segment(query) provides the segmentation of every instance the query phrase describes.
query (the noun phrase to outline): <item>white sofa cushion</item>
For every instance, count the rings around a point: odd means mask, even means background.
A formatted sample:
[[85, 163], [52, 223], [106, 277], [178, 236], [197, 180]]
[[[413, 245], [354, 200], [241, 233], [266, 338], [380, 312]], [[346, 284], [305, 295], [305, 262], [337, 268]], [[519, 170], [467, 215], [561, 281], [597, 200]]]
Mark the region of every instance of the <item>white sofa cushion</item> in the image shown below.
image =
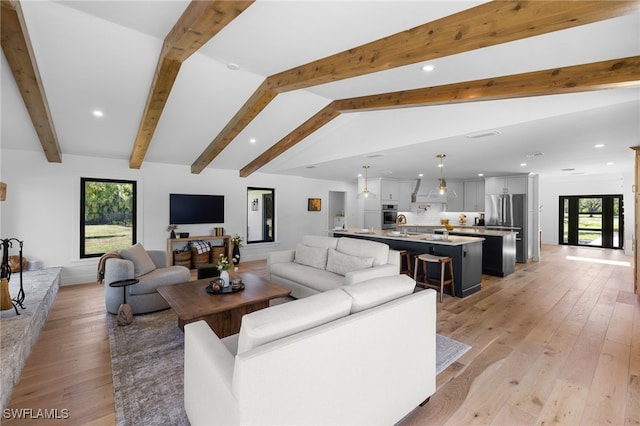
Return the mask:
[[339, 238], [333, 237], [323, 236], [309, 235], [305, 235], [302, 239], [301, 243], [307, 246], [318, 247], [332, 248], [336, 248]]
[[355, 313], [364, 310], [377, 306], [397, 298], [411, 294], [415, 289], [416, 282], [405, 274], [392, 276], [376, 278], [366, 281], [360, 283], [343, 286], [342, 289], [352, 297], [351, 313]]
[[280, 279], [297, 283], [304, 283], [303, 285], [318, 292], [322, 292], [335, 289], [348, 283], [346, 277], [322, 269], [318, 269], [298, 264], [294, 262], [288, 263], [278, 263], [270, 265], [270, 275], [271, 279], [284, 285], [288, 285]]
[[238, 339], [238, 354], [270, 342], [332, 321], [350, 314], [352, 298], [339, 288], [305, 298], [250, 313], [243, 317]]
[[350, 272], [364, 269], [372, 267], [374, 261], [373, 257], [364, 257], [346, 254], [340, 252], [334, 249], [328, 249], [328, 254], [326, 270], [340, 275], [344, 275]]
[[309, 246], [299, 243], [296, 248], [295, 253], [294, 262], [299, 264], [313, 267], [317, 269], [325, 269], [327, 262], [327, 254], [328, 248], [324, 247], [315, 247]]
[[151, 257], [140, 243], [138, 243], [128, 248], [119, 250], [119, 256], [134, 263], [134, 276], [139, 277], [148, 273], [156, 269], [156, 266]]
[[373, 266], [378, 266], [387, 264], [389, 255], [389, 246], [386, 244], [374, 241], [345, 237], [343, 237], [338, 239], [336, 250], [342, 253], [354, 256], [367, 257], [373, 257]]

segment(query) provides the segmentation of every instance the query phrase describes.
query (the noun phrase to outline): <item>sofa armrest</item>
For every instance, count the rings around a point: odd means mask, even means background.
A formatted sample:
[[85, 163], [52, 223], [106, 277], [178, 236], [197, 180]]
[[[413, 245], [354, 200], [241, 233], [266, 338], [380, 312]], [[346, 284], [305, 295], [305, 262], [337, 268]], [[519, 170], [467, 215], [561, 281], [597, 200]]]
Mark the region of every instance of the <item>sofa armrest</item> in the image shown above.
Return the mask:
[[163, 268], [167, 266], [167, 255], [166, 251], [162, 250], [147, 250], [147, 252], [158, 269], [159, 268]]
[[397, 265], [388, 264], [369, 268], [367, 268], [355, 271], [349, 272], [345, 275], [345, 285], [353, 284], [368, 280], [375, 278], [389, 276], [399, 275], [399, 269]]
[[185, 325], [184, 330], [184, 403], [187, 414], [191, 424], [237, 424], [239, 416], [238, 403], [232, 392], [232, 380], [235, 361], [235, 357], [213, 331], [205, 321], [198, 321]]
[[399, 274], [401, 264], [400, 255], [400, 251], [391, 249], [389, 251], [387, 264], [392, 264], [397, 266], [398, 268], [398, 272]]
[[267, 253], [267, 270], [270, 271], [270, 265], [277, 263], [289, 263], [294, 261], [295, 257], [295, 250], [281, 250], [279, 251], [274, 251]]

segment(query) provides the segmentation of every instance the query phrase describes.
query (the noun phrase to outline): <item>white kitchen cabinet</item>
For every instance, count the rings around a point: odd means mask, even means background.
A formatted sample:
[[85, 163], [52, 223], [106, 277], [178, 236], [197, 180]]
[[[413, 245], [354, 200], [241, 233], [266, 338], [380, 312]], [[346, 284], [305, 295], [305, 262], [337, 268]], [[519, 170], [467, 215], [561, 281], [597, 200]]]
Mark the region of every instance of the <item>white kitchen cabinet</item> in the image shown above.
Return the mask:
[[485, 204], [485, 182], [482, 180], [469, 180], [464, 182], [464, 211], [475, 212], [483, 212]]
[[506, 178], [507, 184], [508, 192], [512, 194], [527, 194], [528, 178], [525, 174], [525, 176], [512, 176]]
[[381, 179], [380, 201], [381, 204], [387, 204], [391, 201], [398, 201], [399, 197], [399, 182], [395, 180]]
[[455, 181], [447, 180], [447, 211], [452, 212], [462, 212], [464, 209], [464, 185], [462, 181]]
[[378, 230], [382, 229], [382, 214], [380, 210], [365, 210], [364, 215], [364, 228], [369, 229], [374, 228], [372, 229]]
[[527, 178], [526, 174], [521, 176], [495, 177], [489, 178], [485, 178], [485, 195], [508, 193], [513, 194], [527, 194]]
[[399, 181], [398, 184], [398, 212], [405, 212], [411, 210], [411, 195], [413, 191], [414, 183], [409, 181]]

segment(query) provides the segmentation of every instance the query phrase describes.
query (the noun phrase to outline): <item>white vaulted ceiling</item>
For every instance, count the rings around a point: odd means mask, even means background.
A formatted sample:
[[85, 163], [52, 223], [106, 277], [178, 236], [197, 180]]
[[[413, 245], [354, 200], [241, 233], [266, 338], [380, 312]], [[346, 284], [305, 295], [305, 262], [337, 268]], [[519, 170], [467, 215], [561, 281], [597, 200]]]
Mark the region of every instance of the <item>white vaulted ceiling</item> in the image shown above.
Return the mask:
[[[640, 145], [640, 89], [636, 86], [579, 93], [384, 110], [343, 113], [261, 168], [260, 172], [352, 181], [365, 163], [371, 166], [369, 177], [384, 176], [413, 179], [420, 173], [434, 177], [438, 174], [436, 154], [444, 153], [447, 178], [473, 178], [481, 171], [487, 176], [530, 172], [548, 176], [562, 176], [574, 173], [594, 174], [633, 169], [634, 153], [628, 147]], [[484, 2], [424, 1], [256, 1], [182, 64], [143, 162], [156, 162], [192, 165], [267, 77], [281, 72], [473, 7]], [[163, 41], [190, 2], [181, 1], [22, 1], [22, 8], [62, 154], [84, 155], [129, 160], [152, 81]], [[334, 100], [477, 80], [640, 55], [640, 12], [632, 14], [432, 60], [434, 72], [422, 73], [419, 63], [279, 94], [257, 117], [246, 126], [208, 167], [240, 170]], [[2, 149], [43, 151], [4, 54], [2, 58]], [[495, 129], [501, 134], [472, 140], [466, 134]], [[92, 116], [95, 108], [105, 112], [102, 118]]]

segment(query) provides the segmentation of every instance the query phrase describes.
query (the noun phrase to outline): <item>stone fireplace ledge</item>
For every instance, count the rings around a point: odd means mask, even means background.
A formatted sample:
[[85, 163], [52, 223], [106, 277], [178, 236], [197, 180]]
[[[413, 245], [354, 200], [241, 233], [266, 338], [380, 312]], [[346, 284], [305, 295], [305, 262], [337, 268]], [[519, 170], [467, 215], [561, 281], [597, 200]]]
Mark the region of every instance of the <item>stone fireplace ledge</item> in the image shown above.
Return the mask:
[[[62, 267], [53, 267], [35, 271], [23, 271], [23, 286], [25, 294], [24, 309], [18, 308], [20, 315], [16, 315], [14, 308], [0, 312], [0, 378], [1, 408], [4, 409], [10, 401], [13, 387], [20, 378], [21, 371], [36, 341], [59, 289]], [[17, 297], [20, 286], [20, 272], [12, 273], [9, 285], [11, 298]]]

